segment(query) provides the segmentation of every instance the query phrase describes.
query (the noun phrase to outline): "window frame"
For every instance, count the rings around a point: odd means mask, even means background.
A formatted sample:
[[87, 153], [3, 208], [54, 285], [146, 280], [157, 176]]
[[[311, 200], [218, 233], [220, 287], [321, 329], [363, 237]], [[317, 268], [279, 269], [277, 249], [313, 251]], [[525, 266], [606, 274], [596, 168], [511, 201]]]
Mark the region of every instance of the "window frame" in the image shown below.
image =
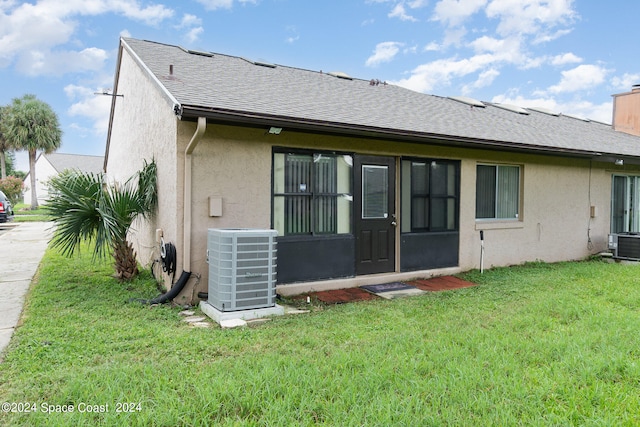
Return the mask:
[[[271, 184], [271, 228], [275, 230], [276, 216], [276, 199], [282, 197], [286, 202], [286, 197], [305, 197], [309, 199], [309, 232], [288, 233], [280, 234], [280, 229], [278, 238], [285, 238], [298, 239], [340, 236], [353, 236], [353, 161], [354, 153], [323, 150], [300, 149], [283, 147], [273, 147], [272, 151]], [[286, 165], [286, 155], [310, 156], [312, 161], [308, 186], [304, 192], [276, 192], [276, 157], [279, 153], [284, 155]], [[348, 174], [350, 193], [337, 192], [339, 184], [336, 176], [336, 193], [316, 191], [316, 179], [317, 169], [313, 160], [316, 155], [320, 156], [324, 155], [336, 158], [347, 156], [351, 156], [351, 170]], [[335, 232], [323, 232], [318, 230], [316, 211], [319, 200], [330, 196], [336, 201], [335, 214]], [[341, 197], [346, 197], [350, 203], [348, 211], [348, 232], [338, 232], [340, 225], [338, 202]], [[286, 225], [286, 211], [283, 220]]]
[[[640, 233], [640, 175], [614, 173], [612, 176], [611, 193], [610, 230], [611, 233]], [[625, 180], [623, 205], [622, 207], [624, 211], [621, 218], [616, 212], [616, 178], [622, 178]], [[619, 220], [623, 226], [623, 230], [618, 230], [613, 227], [620, 217]]]
[[[404, 200], [400, 200], [401, 214], [401, 234], [418, 233], [429, 233], [458, 232], [460, 228], [460, 214], [461, 162], [457, 160], [437, 158], [415, 157], [403, 157], [400, 159], [401, 171], [401, 198], [406, 197], [405, 193], [407, 182], [405, 175], [405, 162], [410, 162], [408, 184], [409, 184], [408, 195], [410, 199], [408, 206], [409, 212], [407, 213], [403, 211], [407, 206]], [[446, 194], [449, 187], [448, 172], [445, 176], [445, 184], [444, 182], [445, 193], [439, 194], [434, 191], [436, 181], [434, 175], [432, 167], [434, 163], [441, 165], [453, 166], [455, 181], [453, 191], [454, 195]], [[435, 226], [433, 211], [435, 208], [434, 200], [445, 200], [446, 212], [449, 210], [449, 200], [453, 201], [453, 208], [454, 224], [453, 228]], [[424, 163], [428, 168], [428, 182], [425, 191], [414, 191], [413, 163]], [[414, 225], [414, 208], [417, 200], [428, 201], [428, 213], [426, 214], [425, 227], [419, 227]], [[408, 220], [409, 224], [408, 230], [405, 228]], [[445, 224], [447, 221], [447, 215], [445, 215]]]
[[[523, 218], [522, 212], [523, 208], [522, 202], [523, 198], [523, 180], [524, 166], [520, 164], [502, 163], [478, 162], [476, 165], [476, 181], [475, 192], [476, 198], [475, 211], [474, 215], [477, 222], [521, 222]], [[500, 182], [499, 173], [499, 169], [506, 168], [518, 168], [518, 181], [516, 186], [517, 190], [517, 199], [515, 204], [516, 210], [515, 217], [502, 217], [498, 216], [499, 206], [500, 202], [499, 197], [500, 192], [499, 189]], [[478, 167], [491, 167], [495, 168], [495, 197], [492, 217], [478, 217], [478, 204], [479, 200], [478, 189]]]

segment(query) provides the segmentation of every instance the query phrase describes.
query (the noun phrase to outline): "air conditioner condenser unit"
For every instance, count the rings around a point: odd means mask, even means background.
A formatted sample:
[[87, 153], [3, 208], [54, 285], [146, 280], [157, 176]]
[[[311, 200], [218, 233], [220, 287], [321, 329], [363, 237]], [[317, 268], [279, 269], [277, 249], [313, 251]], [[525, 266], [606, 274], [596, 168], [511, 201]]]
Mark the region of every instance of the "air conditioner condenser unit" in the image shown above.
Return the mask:
[[608, 247], [613, 253], [613, 258], [618, 259], [640, 261], [640, 234], [632, 233], [614, 233], [609, 235], [608, 240]]
[[208, 303], [219, 311], [224, 312], [274, 307], [276, 303], [276, 277], [277, 263], [276, 230], [244, 229], [208, 229], [207, 261], [209, 265]]

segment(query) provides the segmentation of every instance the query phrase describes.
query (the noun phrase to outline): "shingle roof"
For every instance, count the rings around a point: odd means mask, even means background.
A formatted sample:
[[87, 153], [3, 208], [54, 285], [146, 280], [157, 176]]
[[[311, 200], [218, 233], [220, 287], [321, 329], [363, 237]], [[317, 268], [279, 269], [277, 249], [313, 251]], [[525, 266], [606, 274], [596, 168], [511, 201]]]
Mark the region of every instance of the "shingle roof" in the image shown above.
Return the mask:
[[83, 172], [99, 173], [103, 171], [104, 157], [102, 156], [80, 155], [75, 154], [53, 153], [48, 154], [42, 154], [59, 173], [67, 169], [77, 169]]
[[555, 116], [532, 110], [525, 110], [530, 114], [522, 114], [485, 103], [485, 108], [473, 107], [453, 99], [415, 92], [395, 85], [372, 85], [368, 80], [339, 78], [326, 73], [278, 65], [274, 67], [261, 65], [236, 56], [188, 51], [177, 46], [126, 38], [121, 42], [139, 61], [177, 104], [176, 109], [183, 113], [217, 114], [221, 116], [251, 119], [259, 118], [338, 129], [360, 130], [374, 135], [446, 141], [461, 141], [466, 144], [497, 145], [504, 149], [517, 149], [611, 156], [640, 157], [640, 138], [612, 130], [610, 125], [561, 115]]

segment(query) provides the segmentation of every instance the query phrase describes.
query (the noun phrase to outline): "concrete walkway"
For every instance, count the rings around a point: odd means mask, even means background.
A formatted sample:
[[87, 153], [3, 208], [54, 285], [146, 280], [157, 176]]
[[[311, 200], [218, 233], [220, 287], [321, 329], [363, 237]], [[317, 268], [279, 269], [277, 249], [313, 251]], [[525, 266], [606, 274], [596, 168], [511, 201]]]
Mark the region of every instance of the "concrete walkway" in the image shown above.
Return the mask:
[[17, 223], [0, 224], [1, 231], [0, 236], [0, 360], [20, 319], [27, 291], [52, 236], [52, 222], [33, 222], [16, 224]]

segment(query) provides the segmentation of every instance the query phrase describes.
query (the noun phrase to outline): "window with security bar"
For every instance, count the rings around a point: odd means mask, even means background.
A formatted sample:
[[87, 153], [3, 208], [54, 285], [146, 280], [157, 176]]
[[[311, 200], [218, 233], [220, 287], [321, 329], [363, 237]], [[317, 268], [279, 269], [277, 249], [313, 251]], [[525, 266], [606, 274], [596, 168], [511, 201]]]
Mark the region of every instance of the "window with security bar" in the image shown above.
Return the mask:
[[273, 160], [273, 223], [280, 236], [346, 234], [351, 233], [352, 189], [352, 156], [332, 153], [313, 152], [275, 152]]

